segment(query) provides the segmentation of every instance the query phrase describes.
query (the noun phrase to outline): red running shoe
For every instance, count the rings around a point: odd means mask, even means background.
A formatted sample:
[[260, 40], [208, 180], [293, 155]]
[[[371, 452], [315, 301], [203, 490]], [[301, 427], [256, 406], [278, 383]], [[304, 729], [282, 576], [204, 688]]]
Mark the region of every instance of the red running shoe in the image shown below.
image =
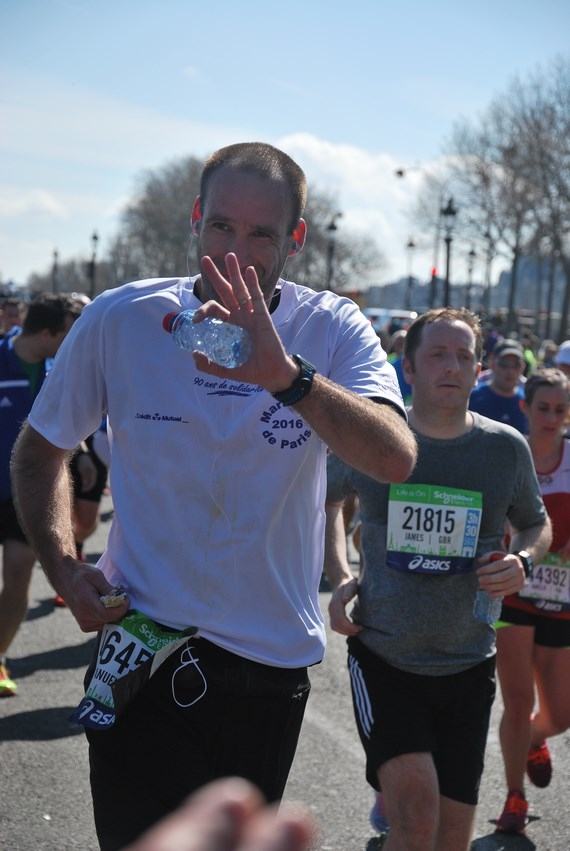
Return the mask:
[[59, 607], [67, 607], [67, 605], [65, 601], [60, 595], [56, 595], [54, 599], [54, 606]]
[[531, 746], [528, 756], [526, 771], [530, 781], [536, 786], [540, 788], [544, 788], [548, 786], [551, 780], [552, 774], [552, 763], [548, 747], [545, 740], [540, 746]]
[[508, 833], [519, 834], [524, 833], [527, 820], [528, 804], [523, 794], [518, 791], [510, 791], [508, 795], [502, 814], [496, 823], [496, 830]]

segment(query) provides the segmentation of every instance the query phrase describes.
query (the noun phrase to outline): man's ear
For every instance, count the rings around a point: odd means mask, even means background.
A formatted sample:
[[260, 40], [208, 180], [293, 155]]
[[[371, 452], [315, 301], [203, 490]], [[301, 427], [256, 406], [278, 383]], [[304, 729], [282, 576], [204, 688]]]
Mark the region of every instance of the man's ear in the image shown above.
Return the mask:
[[202, 217], [201, 207], [200, 202], [200, 197], [198, 196], [195, 201], [193, 207], [191, 217], [191, 224], [193, 233], [196, 235], [198, 234]]
[[409, 358], [404, 355], [402, 359], [402, 369], [406, 380], [408, 384], [412, 385], [414, 372], [412, 364]]
[[300, 219], [292, 234], [292, 242], [288, 253], [288, 257], [294, 256], [302, 250], [306, 237], [306, 223], [304, 219]]

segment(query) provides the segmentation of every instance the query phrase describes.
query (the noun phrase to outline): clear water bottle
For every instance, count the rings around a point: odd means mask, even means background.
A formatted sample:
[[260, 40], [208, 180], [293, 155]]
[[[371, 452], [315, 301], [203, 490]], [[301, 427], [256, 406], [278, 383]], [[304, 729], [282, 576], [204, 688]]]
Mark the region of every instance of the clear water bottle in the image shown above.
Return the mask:
[[171, 333], [178, 346], [187, 351], [198, 351], [204, 354], [212, 361], [221, 366], [229, 368], [235, 368], [240, 366], [248, 360], [252, 347], [250, 334], [242, 327], [209, 317], [198, 323], [192, 321], [196, 310], [188, 309], [178, 313], [170, 313], [165, 316], [163, 322], [163, 328]]
[[[484, 623], [491, 624], [495, 623], [500, 618], [502, 607], [502, 598], [492, 598], [486, 591], [479, 589], [476, 594], [473, 610], [473, 614], [476, 620]], [[504, 555], [502, 552], [496, 552], [491, 555], [490, 561], [497, 561], [502, 559]]]

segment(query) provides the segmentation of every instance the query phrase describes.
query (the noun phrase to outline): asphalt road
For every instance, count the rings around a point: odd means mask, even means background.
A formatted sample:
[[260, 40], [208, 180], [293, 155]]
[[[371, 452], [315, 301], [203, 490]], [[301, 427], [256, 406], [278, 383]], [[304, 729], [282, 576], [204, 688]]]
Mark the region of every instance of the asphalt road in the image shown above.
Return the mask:
[[[68, 610], [53, 608], [53, 593], [38, 566], [34, 569], [29, 612], [10, 651], [10, 668], [20, 688], [17, 697], [0, 700], [0, 849], [11, 851], [65, 851], [69, 849], [98, 850], [91, 812], [86, 746], [81, 730], [66, 720], [82, 696], [82, 680], [93, 646], [93, 637], [80, 632]], [[325, 662], [311, 670], [313, 686], [297, 755], [286, 792], [286, 799], [303, 801], [314, 813], [321, 827], [315, 851], [373, 851], [379, 843], [367, 820], [373, 796], [364, 779], [364, 758], [353, 721], [343, 638], [331, 633]], [[497, 727], [501, 709], [499, 696], [495, 706], [472, 851], [570, 851], [570, 819], [568, 801], [570, 778], [570, 736], [567, 732], [552, 741], [555, 775], [548, 790], [528, 788], [531, 820], [525, 837], [506, 837], [495, 834], [492, 820], [500, 814], [505, 794]], [[102, 502], [102, 523], [86, 547], [88, 560], [93, 562], [104, 546], [113, 509], [109, 497]], [[325, 612], [330, 595], [324, 590], [320, 596]]]

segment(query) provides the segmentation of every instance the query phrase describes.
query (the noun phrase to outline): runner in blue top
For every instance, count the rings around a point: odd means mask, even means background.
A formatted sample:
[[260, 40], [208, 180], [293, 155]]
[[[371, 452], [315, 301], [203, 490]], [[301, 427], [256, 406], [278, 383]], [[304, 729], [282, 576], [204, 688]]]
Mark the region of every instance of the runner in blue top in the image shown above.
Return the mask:
[[28, 589], [35, 557], [18, 522], [13, 504], [10, 477], [10, 455], [19, 432], [45, 379], [49, 360], [53, 358], [64, 338], [81, 311], [81, 306], [67, 295], [41, 294], [30, 304], [22, 328], [16, 327], [0, 340], [0, 540], [3, 547], [3, 586], [0, 592], [0, 697], [15, 694], [17, 687], [7, 671], [4, 657], [26, 613]]
[[526, 363], [522, 346], [515, 340], [506, 340], [495, 347], [492, 357], [490, 380], [478, 384], [470, 394], [469, 409], [492, 419], [512, 426], [523, 434], [528, 432], [528, 423], [521, 406], [524, 397], [522, 381]]

